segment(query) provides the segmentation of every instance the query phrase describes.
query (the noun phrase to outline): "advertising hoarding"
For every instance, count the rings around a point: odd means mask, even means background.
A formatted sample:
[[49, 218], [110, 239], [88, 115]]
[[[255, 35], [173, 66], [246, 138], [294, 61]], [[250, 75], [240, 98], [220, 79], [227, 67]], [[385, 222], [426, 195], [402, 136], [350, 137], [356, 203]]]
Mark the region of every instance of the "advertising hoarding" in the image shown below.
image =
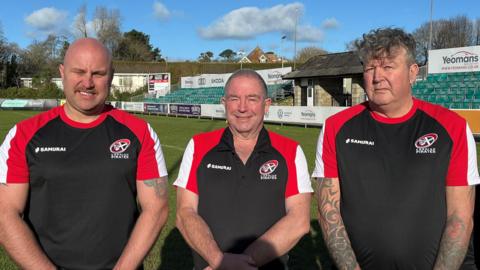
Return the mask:
[[201, 114], [201, 105], [181, 104], [170, 104], [169, 106], [170, 110], [170, 114], [190, 115], [200, 116]]
[[154, 94], [158, 97], [160, 96], [164, 96], [170, 92], [171, 82], [171, 78], [170, 73], [157, 73], [155, 74], [149, 74], [148, 79], [148, 93], [150, 94]]
[[435, 50], [429, 50], [429, 56], [428, 73], [442, 73], [465, 72], [473, 72], [480, 71], [480, 46], [473, 46], [469, 47], [462, 47], [445, 49]]
[[[197, 76], [183, 77], [181, 79], [181, 88], [199, 88], [220, 87], [224, 87], [228, 79], [232, 73], [227, 73], [223, 74], [202, 74]], [[291, 72], [292, 68], [290, 67], [286, 67], [282, 68], [268, 69], [260, 70], [256, 70], [265, 81], [267, 85], [270, 85], [284, 83], [286, 82], [282, 80], [281, 76], [290, 72]]]

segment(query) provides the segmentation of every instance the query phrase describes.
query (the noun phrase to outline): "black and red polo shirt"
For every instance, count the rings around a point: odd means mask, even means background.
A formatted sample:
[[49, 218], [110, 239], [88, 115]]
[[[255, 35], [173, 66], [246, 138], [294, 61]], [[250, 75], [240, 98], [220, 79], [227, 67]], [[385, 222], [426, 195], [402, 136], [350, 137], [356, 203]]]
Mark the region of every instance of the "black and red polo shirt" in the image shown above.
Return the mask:
[[[226, 128], [194, 136], [188, 144], [184, 154], [178, 177], [174, 185], [184, 188], [199, 195], [198, 213], [208, 225], [218, 245], [223, 252], [236, 253], [242, 253], [252, 243], [280, 219], [286, 215], [285, 199], [296, 194], [313, 192], [308, 171], [306, 159], [300, 146], [294, 141], [262, 128], [253, 151], [245, 165], [235, 152], [232, 132]], [[278, 259], [266, 265], [260, 269], [283, 269], [285, 261]], [[198, 254], [194, 253], [195, 269], [202, 269], [208, 265]]]
[[108, 106], [102, 114], [93, 122], [86, 124], [75, 122], [67, 117], [63, 107], [58, 107], [19, 123], [10, 130], [0, 148], [0, 183], [12, 184], [21, 183], [29, 183], [29, 195], [24, 214], [24, 219], [31, 228], [41, 247], [54, 264], [65, 269], [112, 269], [126, 244], [138, 216], [136, 197], [136, 182], [168, 175], [158, 137], [148, 123], [127, 113]]
[[[341, 214], [358, 261], [362, 269], [432, 269], [437, 255], [446, 220], [446, 186], [462, 186], [478, 184], [480, 180], [477, 167], [475, 142], [466, 121], [455, 113], [442, 107], [414, 99], [413, 107], [405, 116], [398, 118], [384, 118], [368, 109], [368, 102], [354, 106], [327, 119], [324, 125], [318, 141], [316, 160], [316, 167], [313, 173], [313, 177], [339, 178], [341, 190]], [[472, 263], [469, 256], [464, 264]]]

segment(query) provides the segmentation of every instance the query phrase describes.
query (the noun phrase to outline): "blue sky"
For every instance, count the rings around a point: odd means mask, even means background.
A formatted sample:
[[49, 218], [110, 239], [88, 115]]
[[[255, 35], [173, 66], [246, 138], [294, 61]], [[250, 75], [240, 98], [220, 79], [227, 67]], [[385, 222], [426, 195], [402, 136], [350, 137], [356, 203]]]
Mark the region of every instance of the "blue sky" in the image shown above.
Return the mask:
[[[203, 52], [211, 50], [216, 58], [223, 49], [248, 52], [258, 45], [265, 51], [271, 51], [288, 58], [292, 58], [294, 49], [293, 32], [297, 9], [297, 50], [307, 46], [315, 46], [323, 48], [330, 52], [345, 51], [345, 44], [374, 28], [389, 26], [401, 27], [408, 31], [412, 31], [430, 19], [430, 0], [381, 1], [377, 0], [353, 1], [333, 1], [315, 0], [293, 1], [224, 1], [140, 0], [134, 1], [120, 0], [46, 1], [20, 0], [18, 1], [4, 1], [0, 10], [0, 22], [6, 39], [24, 48], [36, 40], [43, 40], [48, 33], [59, 33], [69, 35], [73, 38], [71, 26], [82, 4], [87, 4], [87, 20], [91, 20], [96, 6], [102, 5], [110, 9], [118, 9], [122, 19], [121, 31], [125, 32], [134, 29], [149, 34], [152, 45], [161, 49], [162, 55], [170, 61], [181, 60], [194, 60]], [[433, 19], [449, 18], [459, 15], [465, 15], [471, 19], [480, 18], [480, 0], [434, 0]], [[282, 41], [284, 34], [286, 39]]]

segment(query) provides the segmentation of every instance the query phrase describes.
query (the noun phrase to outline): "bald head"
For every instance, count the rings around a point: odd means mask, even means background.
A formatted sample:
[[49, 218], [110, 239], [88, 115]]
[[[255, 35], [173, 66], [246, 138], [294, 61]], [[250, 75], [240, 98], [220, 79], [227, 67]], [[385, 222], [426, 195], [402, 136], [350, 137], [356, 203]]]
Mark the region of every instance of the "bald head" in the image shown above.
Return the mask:
[[111, 70], [112, 64], [112, 57], [110, 52], [102, 43], [95, 39], [91, 38], [82, 38], [73, 42], [69, 47], [66, 52], [64, 59], [64, 65], [68, 65], [80, 57], [84, 57], [88, 54], [93, 55], [97, 60], [102, 62], [107, 65]]

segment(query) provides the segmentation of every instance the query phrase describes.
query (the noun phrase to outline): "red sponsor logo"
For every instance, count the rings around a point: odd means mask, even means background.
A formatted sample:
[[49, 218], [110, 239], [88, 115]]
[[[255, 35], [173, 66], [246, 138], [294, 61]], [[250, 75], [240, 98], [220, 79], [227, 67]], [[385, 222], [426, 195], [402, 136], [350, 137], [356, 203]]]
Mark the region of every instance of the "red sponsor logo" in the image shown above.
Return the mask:
[[276, 160], [270, 160], [266, 162], [259, 168], [259, 173], [262, 175], [269, 175], [274, 172], [278, 165], [278, 161]]
[[417, 139], [415, 143], [415, 147], [418, 148], [427, 148], [431, 146], [435, 143], [438, 138], [438, 135], [435, 133], [431, 133], [424, 135]]
[[110, 149], [110, 150], [112, 154], [118, 154], [122, 153], [127, 150], [130, 144], [130, 140], [128, 139], [119, 139], [111, 144]]

